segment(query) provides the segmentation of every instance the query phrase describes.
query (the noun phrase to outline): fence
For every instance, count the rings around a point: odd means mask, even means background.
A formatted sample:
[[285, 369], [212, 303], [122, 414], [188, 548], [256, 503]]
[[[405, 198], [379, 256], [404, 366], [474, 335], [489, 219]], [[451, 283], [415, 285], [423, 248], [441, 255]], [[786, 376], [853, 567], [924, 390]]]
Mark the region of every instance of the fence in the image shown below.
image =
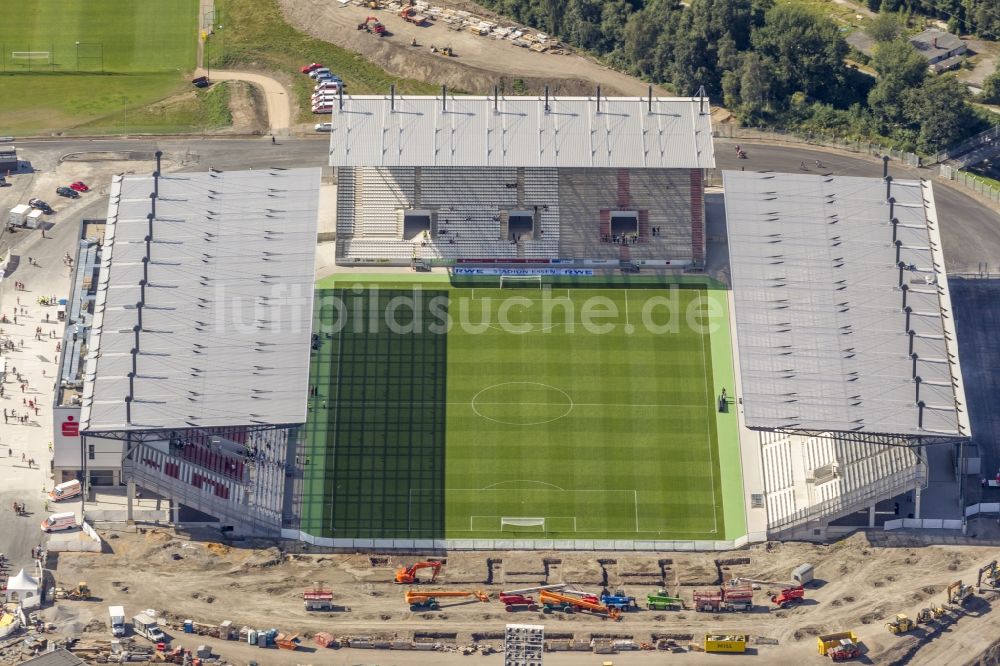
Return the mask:
[[[755, 128], [720, 125], [714, 129], [713, 137], [746, 140], [756, 140], [770, 142], [778, 141], [834, 148], [878, 157], [887, 156], [912, 167], [921, 167], [926, 164], [919, 155], [883, 146], [877, 143], [846, 139], [811, 133], [803, 133], [777, 128]], [[940, 176], [953, 182], [982, 196], [993, 203], [1000, 203], [1000, 189], [984, 181], [950, 166], [942, 164], [940, 168]], [[1000, 126], [988, 132], [1000, 135]], [[985, 134], [975, 138], [982, 140]], [[931, 163], [937, 160], [936, 156]]]
[[355, 551], [391, 551], [395, 550], [416, 551], [468, 550], [481, 551], [528, 550], [657, 552], [664, 551], [719, 551], [739, 549], [751, 543], [767, 541], [766, 533], [747, 534], [734, 540], [718, 541], [666, 541], [598, 540], [510, 539], [360, 539], [315, 537], [302, 531], [283, 529], [282, 538], [302, 541], [318, 547]]
[[866, 154], [877, 157], [888, 156], [909, 166], [916, 167], [923, 166], [922, 158], [916, 154], [883, 146], [877, 143], [848, 139], [813, 133], [804, 133], [778, 128], [765, 128], [737, 127], [730, 125], [720, 125], [714, 129], [713, 136], [717, 138], [768, 141], [779, 141], [835, 148], [851, 152]]
[[1000, 189], [985, 181], [973, 175], [961, 171], [953, 167], [941, 164], [940, 169], [940, 176], [961, 185], [979, 194], [993, 203], [1000, 203]]
[[959, 530], [963, 529], [963, 521], [960, 519], [915, 519], [907, 518], [903, 519], [886, 520], [884, 524], [884, 530], [889, 531], [903, 528], [910, 529], [936, 529]]

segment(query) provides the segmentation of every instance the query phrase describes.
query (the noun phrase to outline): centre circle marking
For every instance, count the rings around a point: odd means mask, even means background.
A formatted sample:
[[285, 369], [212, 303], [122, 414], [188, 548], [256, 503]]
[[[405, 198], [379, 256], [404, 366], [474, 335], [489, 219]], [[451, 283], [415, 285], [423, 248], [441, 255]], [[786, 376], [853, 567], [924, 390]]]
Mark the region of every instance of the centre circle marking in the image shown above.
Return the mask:
[[[530, 426], [547, 424], [568, 416], [574, 408], [575, 404], [569, 394], [563, 390], [548, 384], [538, 382], [516, 381], [514, 382], [505, 382], [492, 385], [484, 388], [475, 394], [470, 402], [470, 406], [475, 414], [485, 419], [498, 423], [506, 425], [523, 426]], [[479, 411], [476, 406], [476, 402], [482, 394], [488, 391], [502, 387], [511, 385], [534, 386], [538, 386], [555, 391], [564, 396], [567, 402], [565, 411], [561, 414], [552, 418], [543, 420], [526, 422], [509, 421], [488, 416]], [[523, 404], [521, 403], [509, 403], [513, 405]]]

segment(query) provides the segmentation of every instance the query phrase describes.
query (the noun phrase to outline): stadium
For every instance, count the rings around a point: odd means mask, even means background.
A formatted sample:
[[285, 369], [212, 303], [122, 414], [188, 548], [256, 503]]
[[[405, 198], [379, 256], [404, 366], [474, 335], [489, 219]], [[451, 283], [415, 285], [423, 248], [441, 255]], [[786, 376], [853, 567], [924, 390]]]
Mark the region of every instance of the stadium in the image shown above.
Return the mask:
[[[444, 92], [436, 97], [344, 96], [333, 112], [328, 178], [311, 169], [122, 177], [114, 185], [103, 254], [86, 283], [95, 303], [82, 382], [81, 446], [120, 447], [123, 478], [174, 501], [177, 521], [194, 514], [240, 533], [286, 537], [328, 547], [382, 549], [728, 549], [771, 538], [827, 539], [875, 520], [876, 504], [911, 493], [919, 520], [929, 444], [957, 448], [970, 434], [932, 187], [923, 181], [727, 171], [721, 187], [706, 192], [706, 173], [715, 167], [708, 102], [701, 98], [453, 97]], [[317, 220], [332, 219], [337, 270], [313, 284]]]

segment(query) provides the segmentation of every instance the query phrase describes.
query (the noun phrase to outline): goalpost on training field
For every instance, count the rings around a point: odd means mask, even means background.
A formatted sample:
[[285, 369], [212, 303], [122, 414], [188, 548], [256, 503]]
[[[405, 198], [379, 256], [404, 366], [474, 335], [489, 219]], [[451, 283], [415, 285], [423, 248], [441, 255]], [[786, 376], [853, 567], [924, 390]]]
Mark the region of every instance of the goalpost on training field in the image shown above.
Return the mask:
[[51, 64], [51, 51], [12, 51], [10, 55], [10, 60], [12, 64], [25, 64], [29, 67], [34, 64], [47, 65]]
[[542, 288], [542, 275], [519, 276], [511, 275], [500, 275], [500, 289], [523, 288]]
[[518, 529], [534, 528], [539, 531], [545, 532], [546, 520], [544, 517], [500, 517], [501, 531], [507, 531], [507, 528]]

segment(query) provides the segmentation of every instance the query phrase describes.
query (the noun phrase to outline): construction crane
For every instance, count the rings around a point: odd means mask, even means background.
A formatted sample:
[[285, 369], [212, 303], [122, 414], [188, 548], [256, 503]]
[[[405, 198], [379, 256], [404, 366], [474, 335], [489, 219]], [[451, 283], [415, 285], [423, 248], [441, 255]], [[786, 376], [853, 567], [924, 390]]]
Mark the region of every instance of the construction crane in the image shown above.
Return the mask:
[[543, 605], [543, 613], [550, 614], [555, 611], [561, 611], [565, 613], [572, 613], [579, 610], [605, 616], [615, 620], [620, 619], [621, 614], [619, 610], [605, 606], [598, 601], [595, 595], [575, 596], [568, 592], [557, 592], [549, 590], [542, 590], [540, 594], [540, 601]]
[[481, 602], [489, 602], [489, 595], [482, 591], [445, 591], [441, 590], [433, 591], [427, 591], [407, 590], [404, 596], [404, 600], [410, 607], [410, 611], [439, 610], [441, 606], [437, 599], [446, 598], [459, 598], [472, 597]]
[[977, 588], [982, 594], [983, 588], [983, 584], [984, 576], [988, 586], [994, 589], [1000, 587], [1000, 569], [997, 560], [992, 561], [978, 570], [977, 584]]
[[958, 580], [949, 585], [946, 591], [946, 598], [949, 605], [963, 605], [973, 596], [973, 591], [972, 586], [964, 585], [962, 581]]
[[559, 590], [565, 588], [566, 584], [557, 584], [553, 585], [539, 586], [514, 590], [501, 591], [498, 598], [505, 606], [506, 612], [513, 612], [519, 609], [534, 611], [538, 610], [538, 606], [535, 602], [534, 597], [528, 595], [533, 592], [538, 592], [544, 590]]
[[647, 608], [650, 610], [683, 610], [684, 603], [682, 598], [670, 596], [666, 589], [659, 589], [656, 594], [651, 594], [647, 595]]
[[[397, 569], [394, 580], [396, 584], [415, 584], [423, 582], [434, 583], [437, 579], [443, 564], [438, 561], [422, 561], [413, 564], [407, 567], [401, 567]], [[422, 581], [416, 577], [416, 573], [423, 569], [431, 569], [432, 573], [430, 579], [426, 581]]]

